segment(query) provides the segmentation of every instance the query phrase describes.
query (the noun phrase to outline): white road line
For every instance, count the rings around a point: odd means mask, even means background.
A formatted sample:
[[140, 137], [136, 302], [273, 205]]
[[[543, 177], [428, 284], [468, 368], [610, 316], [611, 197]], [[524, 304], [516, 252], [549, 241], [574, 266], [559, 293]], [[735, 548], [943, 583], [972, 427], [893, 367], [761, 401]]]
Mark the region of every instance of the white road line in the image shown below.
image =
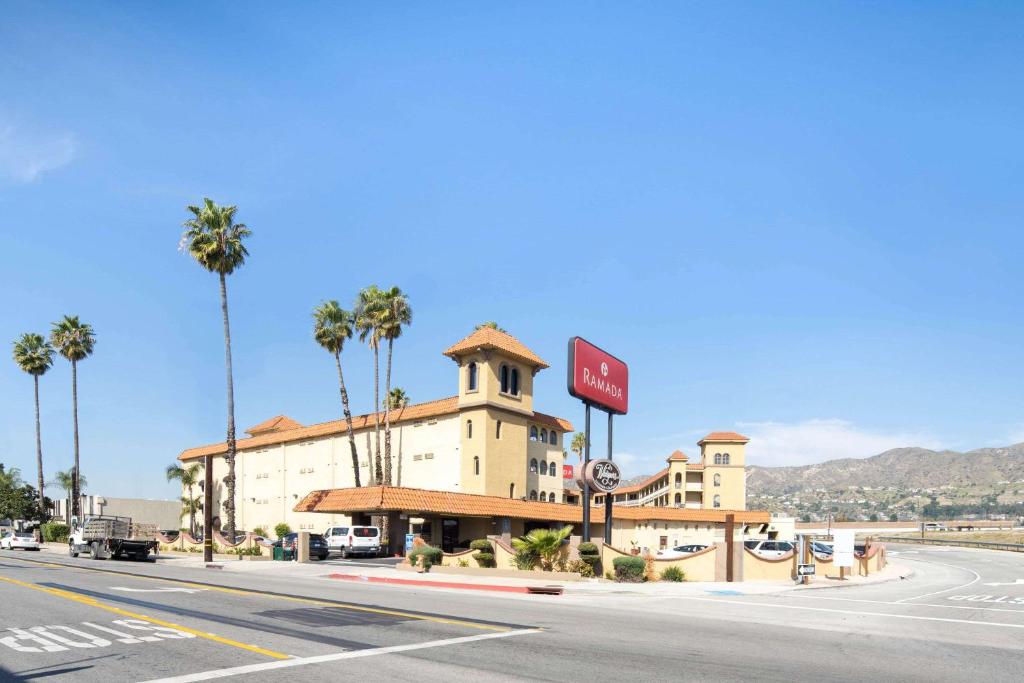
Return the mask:
[[916, 559], [915, 561], [937, 565], [969, 572], [973, 574], [975, 578], [970, 582], [957, 586], [942, 590], [929, 593], [922, 595], [904, 598], [895, 602], [902, 603], [911, 600], [915, 600], [967, 587], [981, 580], [980, 574], [973, 570], [965, 567], [927, 560]]
[[207, 671], [160, 679], [153, 679], [148, 683], [186, 683], [216, 679], [245, 674], [349, 659], [383, 655], [416, 650], [448, 646], [484, 640], [509, 637], [536, 633], [540, 633], [542, 629], [521, 629], [431, 641], [420, 643], [340, 652], [310, 657], [288, 659]]
[[822, 612], [837, 613], [849, 616], [867, 616], [952, 623], [967, 624], [981, 626], [1024, 629], [1024, 623], [987, 622], [959, 619], [875, 612], [853, 611], [838, 609], [811, 607], [770, 603], [760, 603], [731, 600], [724, 600], [712, 598], [690, 597], [679, 596], [674, 599], [702, 601], [731, 604], [744, 606], [765, 607], [775, 609], [789, 609]]
[[913, 607], [929, 607], [959, 609], [994, 611], [1013, 613], [1020, 614], [1024, 614], [1024, 605], [1019, 609], [991, 608], [962, 605], [926, 603], [906, 603], [894, 601], [888, 601], [861, 599], [820, 596], [803, 595], [797, 594], [794, 596], [806, 599], [839, 601], [906, 606]]

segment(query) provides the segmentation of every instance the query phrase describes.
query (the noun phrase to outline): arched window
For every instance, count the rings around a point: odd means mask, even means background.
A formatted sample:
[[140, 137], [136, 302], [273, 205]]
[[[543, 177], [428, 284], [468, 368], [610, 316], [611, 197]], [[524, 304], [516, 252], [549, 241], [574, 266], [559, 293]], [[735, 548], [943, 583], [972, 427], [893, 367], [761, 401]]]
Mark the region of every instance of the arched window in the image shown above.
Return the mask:
[[467, 420], [467, 438], [472, 438], [473, 434], [473, 427], [472, 420]]
[[471, 362], [468, 366], [468, 391], [476, 391], [478, 387], [478, 370], [476, 362]]
[[548, 465], [546, 461], [541, 461], [540, 466], [540, 474], [545, 475], [549, 474], [548, 473]]
[[676, 473], [675, 476], [675, 482], [676, 488], [680, 488], [682, 484], [682, 473]]
[[540, 441], [544, 443], [547, 443], [547, 430], [542, 428], [540, 436]]
[[546, 493], [543, 491], [541, 491], [539, 495], [540, 497], [540, 501], [546, 501]]
[[475, 455], [473, 460], [474, 466], [474, 475], [479, 475], [480, 473], [480, 464], [479, 457]]
[[681, 503], [681, 494], [677, 493], [676, 493], [674, 497], [674, 501], [677, 505]]
[[511, 485], [510, 486], [509, 491], [510, 491], [509, 495], [510, 499], [515, 497], [515, 486], [514, 482], [509, 484]]
[[556, 502], [555, 492], [550, 492], [548, 496], [548, 501], [552, 503]]
[[531, 490], [529, 497], [531, 501], [536, 501], [538, 497], [537, 491], [535, 490]]
[[716, 494], [713, 498], [713, 507], [716, 508], [720, 508], [721, 506], [721, 496]]
[[530, 472], [533, 473], [537, 473], [538, 469], [538, 462], [535, 458], [530, 460]]
[[501, 431], [502, 423], [500, 420], [496, 420], [496, 431], [495, 438], [500, 440], [501, 436]]
[[730, 456], [728, 453], [724, 453], [722, 457], [722, 464], [725, 465], [729, 465], [730, 463]]
[[558, 443], [557, 436], [557, 431], [556, 433], [553, 429], [550, 433], [550, 438], [549, 443], [552, 445], [556, 445], [556, 447]]
[[538, 441], [538, 430], [536, 426], [531, 426], [529, 436], [530, 441]]
[[514, 396], [519, 396], [519, 372], [517, 368], [512, 368], [511, 372], [510, 385], [510, 393]]
[[718, 465], [722, 464], [722, 457], [721, 453], [716, 453], [714, 457], [714, 464]]
[[500, 392], [505, 393], [509, 393], [509, 369], [506, 365], [502, 364], [499, 370], [500, 388]]
[[721, 485], [721, 476], [718, 472], [714, 475], [713, 482], [713, 486], [716, 487], [720, 487]]

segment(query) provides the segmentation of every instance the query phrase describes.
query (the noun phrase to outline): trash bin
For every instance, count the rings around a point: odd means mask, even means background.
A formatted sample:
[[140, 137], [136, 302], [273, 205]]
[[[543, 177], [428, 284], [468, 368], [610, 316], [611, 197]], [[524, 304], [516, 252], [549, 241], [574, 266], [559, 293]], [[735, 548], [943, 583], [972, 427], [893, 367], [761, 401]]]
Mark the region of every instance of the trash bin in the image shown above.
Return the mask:
[[273, 555], [272, 559], [275, 561], [279, 561], [284, 560], [284, 549], [279, 546], [273, 546]]

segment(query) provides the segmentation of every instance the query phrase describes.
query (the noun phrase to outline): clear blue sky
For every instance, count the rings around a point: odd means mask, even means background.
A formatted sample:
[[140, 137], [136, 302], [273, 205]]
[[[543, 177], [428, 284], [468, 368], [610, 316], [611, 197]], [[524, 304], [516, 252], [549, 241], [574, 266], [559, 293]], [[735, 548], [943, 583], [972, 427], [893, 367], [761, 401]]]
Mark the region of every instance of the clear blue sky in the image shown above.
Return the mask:
[[[94, 494], [172, 496], [161, 470], [185, 447], [224, 438], [223, 353], [216, 280], [176, 250], [186, 206], [205, 196], [234, 205], [253, 230], [250, 262], [230, 280], [239, 427], [283, 412], [306, 424], [336, 418], [340, 413], [331, 359], [310, 338], [310, 309], [326, 297], [348, 303], [365, 284], [399, 285], [410, 294], [416, 320], [396, 349], [395, 379], [417, 402], [456, 393], [454, 365], [439, 353], [483, 320], [496, 319], [553, 365], [537, 379], [537, 408], [582, 423], [582, 409], [564, 390], [566, 338], [579, 333], [632, 363], [631, 414], [617, 421], [617, 447], [629, 473], [653, 471], [674, 447], [695, 454], [697, 437], [710, 429], [736, 429], [753, 435], [750, 461], [771, 464], [805, 462], [911, 444], [968, 448], [1024, 440], [1021, 388], [1024, 113], [1024, 9], [1017, 3], [640, 4], [393, 5], [242, 3], [17, 3], [7, 6], [0, 30], [0, 335], [6, 341], [74, 312], [95, 326], [99, 345], [80, 369], [82, 460]], [[8, 361], [0, 364], [0, 459], [35, 477], [31, 380]], [[71, 465], [70, 369], [60, 360], [42, 384], [44, 449], [48, 471]], [[345, 356], [356, 411], [371, 408], [371, 355], [355, 345]]]

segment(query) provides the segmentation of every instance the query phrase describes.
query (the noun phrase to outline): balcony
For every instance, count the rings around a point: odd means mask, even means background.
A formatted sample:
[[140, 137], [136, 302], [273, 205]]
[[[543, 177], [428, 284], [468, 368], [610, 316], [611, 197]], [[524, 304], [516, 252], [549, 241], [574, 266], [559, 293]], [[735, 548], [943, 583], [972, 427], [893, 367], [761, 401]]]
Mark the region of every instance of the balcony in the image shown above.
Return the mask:
[[690, 491], [699, 492], [703, 491], [703, 482], [686, 482], [686, 491]]

